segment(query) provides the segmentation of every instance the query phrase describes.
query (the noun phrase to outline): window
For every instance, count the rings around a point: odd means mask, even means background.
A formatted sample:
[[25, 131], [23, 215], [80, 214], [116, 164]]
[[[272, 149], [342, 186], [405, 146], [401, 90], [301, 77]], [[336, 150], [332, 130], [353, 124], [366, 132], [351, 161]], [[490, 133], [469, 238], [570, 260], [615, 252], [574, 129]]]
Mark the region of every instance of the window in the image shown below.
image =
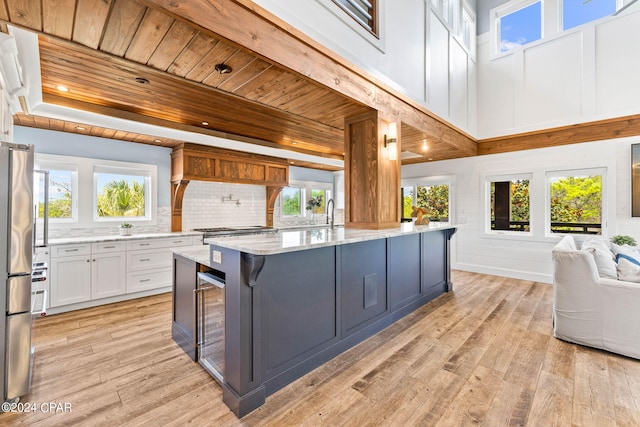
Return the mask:
[[150, 183], [148, 177], [143, 171], [124, 170], [120, 168], [106, 167], [95, 167], [94, 172], [94, 181], [95, 185], [94, 192], [96, 202], [94, 206], [94, 219], [112, 219], [119, 220], [144, 219], [148, 217], [149, 192], [148, 188]]
[[406, 221], [411, 221], [412, 206], [414, 205], [414, 187], [401, 187], [402, 213], [402, 219]]
[[529, 191], [530, 185], [530, 175], [520, 175], [522, 176], [500, 177], [493, 177], [487, 179], [489, 194], [489, 229], [498, 232], [530, 232], [530, 195]]
[[616, 0], [562, 0], [562, 14], [563, 30], [567, 30], [612, 14], [616, 12]]
[[452, 189], [454, 185], [454, 177], [443, 175], [403, 180], [401, 191], [401, 196], [402, 220], [411, 222], [412, 206], [426, 208], [428, 212], [426, 216], [433, 222], [449, 222], [452, 217], [451, 207], [452, 195]]
[[416, 206], [426, 208], [428, 212], [427, 216], [429, 217], [430, 221], [441, 222], [449, 222], [449, 185], [445, 184], [441, 184], [442, 185], [417, 186]]
[[635, 0], [511, 0], [491, 10], [491, 29], [495, 42], [495, 53], [509, 52], [518, 47], [548, 37], [553, 37], [562, 32], [616, 13]]
[[524, 45], [541, 39], [542, 35], [542, 13], [542, 5], [541, 1], [537, 1], [517, 10], [499, 17], [499, 28], [500, 52], [506, 52], [512, 50], [514, 47]]
[[549, 172], [547, 176], [549, 195], [548, 199], [549, 227], [550, 233], [602, 234], [603, 214], [603, 186], [604, 169], [592, 169], [590, 170], [583, 170], [556, 172]]
[[[153, 225], [157, 223], [156, 189], [157, 169], [155, 165], [36, 153], [36, 169], [49, 171], [49, 210], [50, 224], [62, 227], [81, 227], [104, 226], [109, 223], [126, 221], [145, 225]], [[35, 195], [39, 195], [42, 185], [37, 182]], [[39, 212], [44, 211], [43, 206], [39, 206]]]
[[325, 213], [327, 200], [330, 198], [330, 191], [325, 190], [321, 189], [311, 189], [311, 198], [307, 202], [307, 208], [311, 207], [310, 211], [315, 214], [321, 214]]
[[463, 6], [461, 20], [461, 24], [460, 35], [462, 38], [463, 43], [471, 52], [475, 52], [475, 48], [476, 40], [475, 42], [476, 28], [475, 15], [471, 9], [466, 2], [463, 2]]
[[[48, 198], [48, 210], [50, 223], [77, 221], [78, 213], [77, 205], [78, 183], [78, 179], [77, 166], [63, 162], [51, 161], [36, 161], [36, 169], [49, 172]], [[44, 216], [44, 175], [36, 175], [37, 179], [35, 183], [34, 192], [35, 197], [37, 197], [38, 209], [37, 217], [41, 220]]]
[[377, 21], [376, 17], [377, 13], [377, 0], [332, 0], [344, 10], [360, 24], [374, 34], [377, 34]]
[[292, 182], [292, 186], [284, 188], [279, 195], [280, 200], [281, 214], [282, 217], [299, 217], [312, 216], [315, 214], [325, 214], [327, 201], [332, 198], [332, 184], [300, 181], [298, 182]]
[[301, 210], [302, 202], [301, 204], [302, 196], [302, 189], [293, 187], [287, 187], [282, 190], [280, 195], [281, 203], [281, 211], [283, 216], [288, 216], [299, 215], [303, 212]]

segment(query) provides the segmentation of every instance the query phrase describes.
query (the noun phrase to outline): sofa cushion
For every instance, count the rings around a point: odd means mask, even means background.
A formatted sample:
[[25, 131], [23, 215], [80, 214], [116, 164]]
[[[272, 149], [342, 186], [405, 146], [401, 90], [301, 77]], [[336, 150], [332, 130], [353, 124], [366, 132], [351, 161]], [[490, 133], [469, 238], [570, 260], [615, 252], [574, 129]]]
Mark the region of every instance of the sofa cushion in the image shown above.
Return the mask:
[[622, 254], [630, 256], [636, 259], [640, 259], [640, 251], [638, 248], [628, 245], [619, 245], [612, 243], [611, 246], [611, 250], [614, 255]]
[[625, 257], [621, 257], [617, 265], [618, 279], [620, 280], [634, 282], [640, 282], [640, 266], [630, 261]]
[[640, 261], [632, 256], [620, 253], [616, 255], [616, 260], [615, 258], [616, 263], [620, 263], [620, 259], [624, 259], [636, 265], [640, 266]]
[[618, 274], [617, 267], [614, 256], [609, 247], [608, 243], [601, 239], [591, 238], [584, 241], [581, 248], [582, 250], [590, 252], [593, 256], [596, 264], [599, 276], [605, 278], [618, 279]]

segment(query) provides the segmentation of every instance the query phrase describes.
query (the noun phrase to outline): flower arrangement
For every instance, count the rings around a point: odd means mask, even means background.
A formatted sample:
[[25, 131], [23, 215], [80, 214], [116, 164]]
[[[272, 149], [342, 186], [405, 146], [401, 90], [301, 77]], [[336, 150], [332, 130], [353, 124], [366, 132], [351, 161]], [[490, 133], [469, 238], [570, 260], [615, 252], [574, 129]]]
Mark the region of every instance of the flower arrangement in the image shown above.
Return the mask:
[[310, 210], [312, 211], [316, 208], [321, 206], [322, 204], [322, 195], [319, 195], [315, 197], [311, 197], [308, 201], [306, 205], [306, 210]]

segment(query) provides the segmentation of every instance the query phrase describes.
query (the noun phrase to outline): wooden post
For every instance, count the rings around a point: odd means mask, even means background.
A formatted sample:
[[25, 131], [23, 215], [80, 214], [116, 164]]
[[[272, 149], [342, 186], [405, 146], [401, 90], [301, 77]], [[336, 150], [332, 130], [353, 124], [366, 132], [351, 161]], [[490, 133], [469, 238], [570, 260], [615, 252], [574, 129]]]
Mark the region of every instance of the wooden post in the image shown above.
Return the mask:
[[284, 187], [280, 186], [267, 186], [266, 189], [267, 194], [266, 203], [266, 226], [273, 227], [274, 221], [274, 215], [275, 203], [278, 196]]
[[186, 188], [190, 181], [188, 180], [179, 180], [171, 183], [171, 232], [177, 232], [182, 231], [182, 206], [184, 194]]
[[388, 149], [385, 145], [384, 137], [387, 132], [389, 122], [381, 119], [377, 110], [345, 119], [345, 226], [353, 228], [374, 229], [393, 228], [399, 226], [401, 215], [399, 199], [400, 201], [400, 122], [397, 123], [398, 139], [396, 150], [397, 160], [389, 160]]

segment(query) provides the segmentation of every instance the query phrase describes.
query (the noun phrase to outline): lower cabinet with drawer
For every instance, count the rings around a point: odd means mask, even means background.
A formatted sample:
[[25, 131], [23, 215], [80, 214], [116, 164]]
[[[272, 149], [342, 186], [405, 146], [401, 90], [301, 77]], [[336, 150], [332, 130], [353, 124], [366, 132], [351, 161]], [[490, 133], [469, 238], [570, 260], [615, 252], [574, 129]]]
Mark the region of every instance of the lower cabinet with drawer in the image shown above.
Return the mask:
[[50, 303], [51, 307], [56, 307], [123, 294], [125, 290], [125, 273], [126, 261], [124, 255], [125, 246], [123, 242], [110, 242], [108, 243], [100, 243], [52, 246], [51, 259], [51, 292]]
[[192, 245], [192, 236], [172, 238], [160, 238], [76, 244], [52, 245], [50, 268], [51, 281], [50, 304], [52, 313], [65, 311], [137, 297], [136, 293], [166, 288], [170, 290], [172, 277], [172, 247]]

